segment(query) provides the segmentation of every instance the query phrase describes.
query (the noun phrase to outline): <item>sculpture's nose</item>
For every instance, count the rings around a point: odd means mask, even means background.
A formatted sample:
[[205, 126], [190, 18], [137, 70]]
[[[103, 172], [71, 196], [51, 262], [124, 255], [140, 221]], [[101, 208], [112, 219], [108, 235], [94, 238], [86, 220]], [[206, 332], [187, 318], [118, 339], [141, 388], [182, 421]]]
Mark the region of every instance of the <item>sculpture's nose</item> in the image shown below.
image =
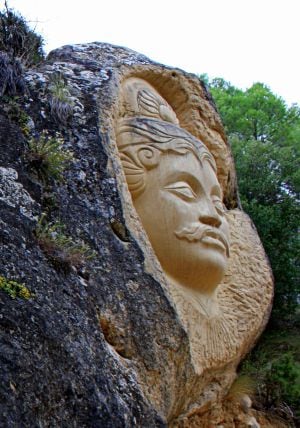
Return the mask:
[[199, 218], [200, 222], [209, 225], [213, 227], [220, 227], [222, 221], [213, 203], [209, 200], [207, 200], [204, 204], [203, 200], [200, 207], [200, 211]]

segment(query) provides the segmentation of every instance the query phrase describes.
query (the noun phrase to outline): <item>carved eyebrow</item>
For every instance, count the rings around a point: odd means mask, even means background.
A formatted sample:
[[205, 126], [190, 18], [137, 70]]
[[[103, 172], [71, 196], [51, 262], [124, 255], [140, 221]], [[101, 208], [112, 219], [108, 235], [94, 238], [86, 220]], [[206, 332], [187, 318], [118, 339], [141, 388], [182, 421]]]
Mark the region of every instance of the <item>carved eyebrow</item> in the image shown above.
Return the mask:
[[177, 181], [183, 181], [190, 185], [193, 190], [202, 189], [203, 189], [203, 185], [197, 177], [190, 173], [185, 171], [176, 171], [169, 176], [167, 182], [167, 186]]
[[[166, 184], [165, 185], [166, 187], [177, 181], [183, 181], [187, 183], [192, 189], [195, 193], [202, 192], [204, 188], [203, 184], [197, 177], [190, 173], [185, 171], [176, 171], [169, 176]], [[223, 192], [221, 187], [218, 182], [212, 187], [210, 195], [213, 196], [217, 196], [222, 202], [223, 200]]]
[[217, 174], [217, 168], [215, 160], [211, 153], [205, 150], [201, 153], [200, 157], [200, 161], [202, 162], [207, 161], [210, 165], [216, 174]]
[[219, 184], [215, 184], [212, 188], [211, 191], [211, 195], [214, 195], [220, 197], [221, 200], [223, 197], [223, 193], [221, 188]]

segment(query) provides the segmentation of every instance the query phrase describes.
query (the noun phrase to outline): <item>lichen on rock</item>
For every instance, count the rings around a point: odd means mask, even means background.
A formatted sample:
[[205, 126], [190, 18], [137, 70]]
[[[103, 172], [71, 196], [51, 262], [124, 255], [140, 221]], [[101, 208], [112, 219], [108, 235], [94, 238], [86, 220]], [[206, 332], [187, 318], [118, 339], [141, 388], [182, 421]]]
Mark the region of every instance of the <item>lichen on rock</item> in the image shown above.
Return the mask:
[[31, 220], [34, 220], [35, 201], [31, 198], [30, 194], [26, 191], [21, 183], [17, 181], [18, 179], [18, 175], [17, 171], [12, 168], [8, 168], [0, 167], [0, 201], [11, 207], [18, 209], [21, 215], [23, 215]]

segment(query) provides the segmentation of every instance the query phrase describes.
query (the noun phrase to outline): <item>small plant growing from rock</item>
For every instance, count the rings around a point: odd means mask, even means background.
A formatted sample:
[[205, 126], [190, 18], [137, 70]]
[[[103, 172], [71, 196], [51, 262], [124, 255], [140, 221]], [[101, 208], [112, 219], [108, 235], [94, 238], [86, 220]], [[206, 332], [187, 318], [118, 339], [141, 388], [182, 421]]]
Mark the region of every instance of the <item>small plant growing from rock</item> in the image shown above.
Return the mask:
[[26, 156], [29, 168], [33, 170], [42, 181], [47, 182], [51, 178], [59, 181], [62, 177], [62, 174], [73, 158], [73, 156], [71, 152], [63, 148], [63, 140], [60, 136], [51, 137], [45, 131], [38, 137], [34, 137], [29, 140], [29, 150]]
[[72, 266], [78, 269], [82, 268], [85, 263], [95, 257], [95, 252], [86, 244], [82, 241], [77, 241], [64, 233], [65, 226], [59, 222], [47, 223], [44, 213], [39, 220], [35, 232], [39, 245], [46, 255], [56, 268], [65, 272], [69, 272]]
[[67, 85], [64, 79], [61, 74], [57, 73], [51, 77], [51, 82], [49, 88], [50, 94], [50, 98], [49, 102], [51, 115], [54, 120], [59, 123], [66, 124], [72, 115], [73, 111], [73, 101]]
[[9, 280], [6, 278], [2, 276], [0, 276], [0, 289], [6, 293], [12, 298], [16, 298], [17, 297], [25, 299], [29, 299], [32, 295], [28, 288], [25, 285], [13, 280]]
[[3, 104], [3, 111], [5, 111], [10, 121], [17, 123], [25, 137], [29, 137], [30, 129], [29, 124], [31, 119], [21, 106], [20, 99], [18, 96], [8, 97], [10, 96], [5, 96], [2, 98]]
[[234, 402], [238, 402], [246, 395], [250, 397], [254, 397], [256, 388], [256, 383], [254, 379], [247, 375], [240, 375], [233, 383], [226, 397], [226, 399]]

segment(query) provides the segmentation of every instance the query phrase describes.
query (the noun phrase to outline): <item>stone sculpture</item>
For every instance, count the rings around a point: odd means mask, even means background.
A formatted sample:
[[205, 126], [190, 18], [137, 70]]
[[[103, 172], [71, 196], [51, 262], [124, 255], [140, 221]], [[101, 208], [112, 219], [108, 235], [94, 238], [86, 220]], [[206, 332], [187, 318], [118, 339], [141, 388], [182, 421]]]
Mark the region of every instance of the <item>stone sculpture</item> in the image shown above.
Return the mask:
[[223, 278], [229, 255], [229, 227], [225, 215], [222, 191], [216, 175], [217, 170], [214, 158], [203, 143], [179, 127], [176, 115], [169, 105], [151, 86], [141, 79], [129, 79], [125, 85], [125, 95], [137, 110], [135, 116], [118, 120], [117, 141], [122, 163], [135, 208], [139, 215], [154, 250], [170, 282], [196, 291], [196, 296], [204, 298], [206, 310], [211, 312], [211, 303], [214, 299], [217, 286]]
[[[1, 374], [1, 415], [4, 426], [68, 426], [147, 427], [204, 426], [205, 418], [217, 426], [223, 420], [221, 416], [209, 416], [210, 409], [220, 407], [236, 375], [236, 368], [262, 332], [269, 315], [273, 289], [271, 272], [255, 228], [239, 205], [233, 160], [220, 119], [210, 95], [197, 76], [155, 63], [144, 56], [125, 48], [99, 43], [66, 46], [52, 52], [37, 69], [27, 71], [25, 77], [29, 89], [18, 107], [28, 118], [28, 127], [15, 123], [8, 113], [11, 107], [4, 104], [0, 116], [0, 157], [4, 190], [0, 196], [0, 272], [1, 276], [25, 284], [33, 296], [28, 300], [12, 299], [1, 290], [0, 344]], [[45, 212], [48, 224], [64, 223], [66, 234], [75, 241], [87, 243], [95, 255], [81, 266], [74, 264], [68, 272], [59, 269], [59, 263], [47, 255], [36, 236], [37, 222]], [[72, 152], [72, 160], [65, 170], [63, 181], [50, 180], [47, 186], [28, 168], [29, 141], [47, 135], [61, 135], [64, 149]], [[68, 98], [61, 100], [53, 90], [53, 75], [65, 88]], [[71, 115], [56, 114], [65, 111], [66, 102]], [[198, 426], [188, 421], [199, 416]], [[53, 101], [59, 107], [54, 115]]]
[[[264, 257], [254, 231], [243, 213], [237, 210], [227, 210], [224, 204], [224, 190], [219, 181], [220, 163], [218, 168], [214, 157], [206, 145], [181, 126], [174, 110], [152, 85], [145, 80], [137, 77], [130, 77], [122, 82], [119, 97], [121, 115], [116, 124], [116, 139], [120, 158], [134, 206], [162, 268], [166, 281], [158, 279], [164, 284], [189, 335], [191, 357], [196, 370], [200, 375], [207, 368], [228, 363], [239, 355], [252, 332], [244, 326], [254, 323], [251, 319], [263, 301], [269, 298], [269, 291], [264, 297], [263, 292], [255, 282], [263, 279], [267, 281], [268, 271], [257, 261], [257, 257]], [[260, 273], [256, 276], [253, 272], [254, 264]], [[216, 156], [220, 162], [220, 148]]]

